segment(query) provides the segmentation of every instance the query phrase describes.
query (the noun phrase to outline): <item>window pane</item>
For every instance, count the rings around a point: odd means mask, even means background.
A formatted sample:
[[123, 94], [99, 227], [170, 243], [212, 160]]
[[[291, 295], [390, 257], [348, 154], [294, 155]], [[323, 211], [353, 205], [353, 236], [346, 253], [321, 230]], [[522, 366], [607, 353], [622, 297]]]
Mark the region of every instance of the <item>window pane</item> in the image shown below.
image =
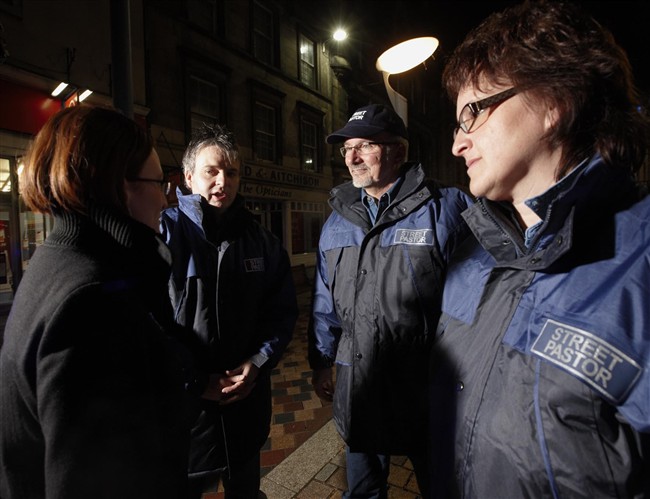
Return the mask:
[[300, 52], [301, 60], [314, 67], [315, 56], [314, 58], [314, 43], [309, 39], [302, 34], [300, 37]]
[[219, 88], [218, 86], [207, 81], [191, 75], [190, 80], [190, 91], [191, 111], [198, 113], [217, 117], [219, 114]]
[[213, 34], [216, 33], [216, 19], [217, 13], [216, 4], [216, 0], [187, 0], [188, 16], [190, 21]]
[[319, 171], [318, 159], [317, 129], [317, 125], [308, 121], [304, 120], [302, 122], [302, 132], [301, 136], [302, 140], [302, 166], [304, 170], [314, 172]]
[[270, 65], [273, 65], [273, 46], [274, 34], [273, 17], [272, 12], [255, 1], [253, 16], [253, 53], [255, 58]]
[[300, 35], [300, 44], [299, 48], [300, 54], [300, 80], [307, 85], [313, 88], [316, 82], [315, 61], [315, 43], [303, 35]]
[[194, 76], [190, 76], [189, 86], [190, 114], [190, 118], [192, 130], [196, 130], [202, 123], [213, 123], [219, 121], [220, 113], [221, 90], [220, 86], [211, 83], [203, 79]]
[[275, 148], [276, 138], [276, 129], [275, 127], [276, 119], [275, 108], [256, 101], [255, 105], [254, 122], [255, 130], [255, 153], [258, 159], [272, 161], [276, 160]]

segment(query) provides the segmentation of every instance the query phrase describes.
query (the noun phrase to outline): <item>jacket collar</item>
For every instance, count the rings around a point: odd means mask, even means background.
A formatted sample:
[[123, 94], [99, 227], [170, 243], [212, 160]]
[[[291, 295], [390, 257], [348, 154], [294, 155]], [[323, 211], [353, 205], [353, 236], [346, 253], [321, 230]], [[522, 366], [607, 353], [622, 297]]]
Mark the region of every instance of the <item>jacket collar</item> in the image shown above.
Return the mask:
[[[213, 242], [218, 242], [235, 237], [246, 225], [252, 218], [252, 216], [245, 206], [245, 200], [239, 193], [230, 207], [217, 219], [211, 220], [206, 213], [214, 208], [208, 204], [202, 196], [198, 194], [184, 194], [177, 188], [178, 207], [202, 233], [204, 238], [211, 240]], [[206, 227], [204, 221], [210, 224], [209, 230], [206, 233]]]
[[166, 278], [172, 259], [170, 250], [154, 230], [113, 208], [89, 202], [86, 214], [65, 212], [54, 214], [55, 225], [47, 240], [48, 244], [67, 246], [81, 248], [88, 248], [99, 258], [120, 262], [125, 267], [129, 266], [140, 269], [141, 273], [154, 272]]
[[524, 248], [522, 231], [516, 222], [512, 205], [479, 198], [476, 203], [463, 213], [463, 217], [479, 242], [499, 264], [506, 264], [511, 267], [538, 270], [547, 268], [573, 248], [576, 231], [583, 233], [592, 228], [596, 230], [599, 223], [608, 220], [617, 212], [628, 207], [639, 198], [632, 180], [626, 170], [607, 166], [599, 154], [578, 167], [579, 171], [564, 182], [558, 183], [541, 196], [528, 202], [533, 203], [542, 199], [545, 207], [542, 224], [530, 249]]
[[[425, 175], [420, 163], [404, 163], [401, 169], [402, 184], [396, 197], [384, 212], [381, 218], [390, 221], [405, 216], [431, 197], [431, 191], [427, 188]], [[339, 213], [356, 225], [371, 227], [370, 221], [366, 209], [361, 201], [360, 194], [361, 189], [356, 187], [350, 181], [332, 189], [329, 203], [333, 210]]]
[[202, 228], [203, 216], [203, 211], [201, 205], [202, 197], [198, 194], [185, 194], [177, 187], [177, 197], [179, 210], [185, 214], [190, 220], [198, 226]]

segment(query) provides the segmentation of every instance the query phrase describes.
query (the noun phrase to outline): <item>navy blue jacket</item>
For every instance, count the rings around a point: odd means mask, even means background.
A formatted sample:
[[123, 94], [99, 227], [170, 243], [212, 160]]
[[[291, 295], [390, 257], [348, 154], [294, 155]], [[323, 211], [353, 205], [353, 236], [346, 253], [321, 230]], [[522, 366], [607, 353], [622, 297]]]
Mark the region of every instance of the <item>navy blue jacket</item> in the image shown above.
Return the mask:
[[[530, 249], [523, 245], [522, 235], [506, 206], [481, 199], [463, 215], [475, 236], [468, 239], [455, 255], [448, 269], [440, 328], [440, 359], [431, 396], [435, 407], [455, 407], [457, 415], [446, 415], [447, 422], [455, 420], [456, 491], [464, 498], [513, 497], [642, 497], [648, 486], [648, 461], [639, 456], [640, 448], [647, 447], [650, 422], [650, 198], [640, 199], [627, 172], [607, 167], [599, 157], [582, 165], [550, 203], [547, 215]], [[451, 431], [440, 412], [433, 428], [440, 467], [453, 460], [450, 454], [443, 454], [445, 435]]]
[[192, 348], [198, 371], [204, 374], [220, 373], [238, 366], [250, 358], [261, 369], [254, 389], [246, 399], [226, 406], [204, 400], [197, 415], [190, 456], [190, 472], [209, 471], [229, 465], [234, 466], [251, 458], [265, 442], [269, 432], [271, 412], [270, 373], [279, 360], [291, 338], [297, 315], [297, 305], [288, 255], [277, 238], [258, 224], [244, 206], [239, 196], [218, 222], [210, 226], [211, 233], [207, 239], [203, 226], [204, 210], [210, 209], [199, 195], [184, 195], [178, 190], [179, 206], [165, 210], [161, 219], [161, 231], [172, 252], [173, 258], [170, 292], [177, 323], [194, 331]]
[[373, 227], [360, 197], [360, 189], [347, 183], [333, 189], [330, 204], [334, 211], [327, 221], [321, 234], [316, 272], [312, 325], [309, 331], [310, 363], [313, 370], [337, 364], [334, 400], [334, 420], [340, 434], [353, 451], [405, 454], [424, 450], [427, 414], [426, 389], [429, 352], [435, 336], [446, 264], [457, 238], [465, 229], [460, 214], [467, 206], [469, 198], [456, 188], [442, 188], [426, 179], [419, 164], [404, 165], [402, 183], [396, 199], [386, 208]]

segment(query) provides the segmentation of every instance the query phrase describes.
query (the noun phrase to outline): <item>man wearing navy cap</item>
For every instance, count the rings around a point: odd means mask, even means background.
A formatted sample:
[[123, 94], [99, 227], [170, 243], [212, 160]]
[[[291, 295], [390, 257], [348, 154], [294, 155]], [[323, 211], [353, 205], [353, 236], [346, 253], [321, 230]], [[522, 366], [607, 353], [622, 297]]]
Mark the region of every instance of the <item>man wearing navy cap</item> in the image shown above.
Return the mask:
[[[348, 491], [343, 498], [386, 498], [390, 455], [406, 455], [412, 463], [422, 495], [426, 497], [429, 489], [426, 465], [427, 395], [428, 361], [439, 315], [443, 277], [447, 261], [456, 244], [467, 233], [460, 214], [472, 201], [458, 189], [446, 188], [426, 179], [421, 164], [408, 162], [408, 134], [402, 119], [389, 107], [373, 104], [356, 110], [345, 126], [327, 137], [328, 144], [342, 143], [340, 150], [353, 180], [332, 189], [329, 203], [333, 211], [321, 233], [316, 269], [312, 322], [309, 329], [310, 365], [314, 371], [312, 381], [319, 398], [333, 402], [334, 421], [346, 445]], [[336, 367], [336, 386], [333, 381], [332, 368]]]

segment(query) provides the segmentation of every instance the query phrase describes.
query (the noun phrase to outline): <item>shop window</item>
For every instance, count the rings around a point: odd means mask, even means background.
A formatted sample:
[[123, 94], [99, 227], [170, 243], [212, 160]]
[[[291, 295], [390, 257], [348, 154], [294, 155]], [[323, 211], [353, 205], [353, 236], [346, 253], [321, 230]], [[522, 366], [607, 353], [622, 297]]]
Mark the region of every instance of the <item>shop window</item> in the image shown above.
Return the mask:
[[250, 199], [246, 199], [245, 204], [246, 208], [251, 212], [258, 223], [278, 237], [282, 242], [283, 238], [283, 230], [282, 203], [278, 202]]
[[10, 163], [9, 159], [4, 158], [0, 158], [0, 192], [11, 192], [11, 176]]
[[324, 220], [324, 203], [296, 202], [291, 202], [291, 209], [292, 235], [292, 254], [298, 254], [316, 252], [318, 249], [318, 244]]
[[0, 157], [0, 304], [10, 302], [13, 298], [13, 292], [20, 282], [23, 272], [27, 267], [37, 247], [41, 245], [53, 227], [53, 218], [48, 215], [31, 212], [20, 201], [16, 186], [17, 171], [22, 167], [22, 157], [12, 157]]

